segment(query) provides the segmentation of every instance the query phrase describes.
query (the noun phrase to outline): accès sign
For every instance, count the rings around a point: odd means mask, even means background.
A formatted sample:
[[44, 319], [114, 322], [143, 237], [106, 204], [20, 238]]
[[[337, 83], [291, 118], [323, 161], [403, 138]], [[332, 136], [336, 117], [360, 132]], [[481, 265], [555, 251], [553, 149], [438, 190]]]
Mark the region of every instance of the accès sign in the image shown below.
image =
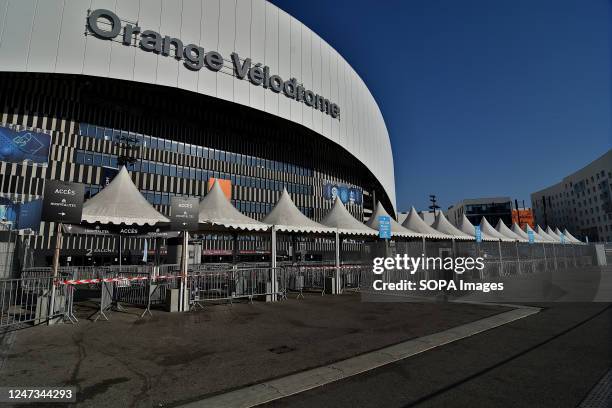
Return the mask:
[[198, 229], [199, 207], [199, 199], [196, 197], [185, 197], [176, 196], [171, 197], [170, 206], [170, 217], [173, 229], [179, 231], [193, 231]]
[[65, 182], [57, 180], [46, 180], [44, 191], [43, 207], [41, 217], [42, 221], [50, 221], [66, 223], [79, 224], [81, 220], [84, 196], [84, 184]]
[[[193, 44], [184, 45], [182, 40], [168, 36], [164, 36], [155, 31], [143, 29], [137, 25], [127, 24], [122, 27], [120, 18], [110, 10], [102, 9], [97, 9], [89, 12], [87, 19], [88, 30], [100, 39], [112, 40], [118, 37], [123, 29], [122, 44], [128, 46], [137, 46], [145, 51], [163, 55], [167, 57], [171, 55], [178, 60], [184, 60], [183, 65], [190, 70], [197, 71], [206, 66], [209, 70], [219, 72], [224, 66], [224, 58], [218, 51], [206, 51], [203, 47]], [[294, 78], [285, 81], [278, 75], [270, 73], [270, 67], [253, 64], [250, 58], [242, 59], [235, 51], [231, 56], [234, 75], [240, 79], [246, 79], [254, 85], [263, 87], [277, 93], [283, 93], [286, 97], [301, 102], [334, 118], [340, 118], [340, 107], [326, 98], [310, 90], [306, 89]]]

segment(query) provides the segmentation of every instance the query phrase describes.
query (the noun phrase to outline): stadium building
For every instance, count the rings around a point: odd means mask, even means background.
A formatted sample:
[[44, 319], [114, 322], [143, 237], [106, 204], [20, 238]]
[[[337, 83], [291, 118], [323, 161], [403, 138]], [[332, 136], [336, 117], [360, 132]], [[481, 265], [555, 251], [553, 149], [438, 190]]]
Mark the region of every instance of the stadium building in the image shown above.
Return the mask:
[[[355, 218], [366, 221], [379, 201], [391, 215], [395, 213], [395, 192], [392, 151], [385, 123], [373, 96], [353, 68], [324, 40], [286, 12], [263, 0], [218, 1], [188, 0], [122, 0], [85, 2], [78, 0], [0, 0], [0, 183], [3, 213], [11, 228], [33, 233], [28, 241], [38, 263], [49, 263], [54, 245], [54, 225], [35, 219], [45, 180], [52, 179], [85, 183], [86, 197], [96, 195], [124, 163], [144, 197], [166, 215], [171, 195], [203, 197], [214, 179], [224, 180], [224, 189], [238, 210], [258, 220], [265, 217], [286, 187], [299, 209], [313, 220], [321, 220], [338, 195]], [[63, 255], [71, 257], [73, 264], [111, 263], [116, 261], [117, 242], [115, 238], [71, 235], [65, 237]], [[207, 236], [204, 254], [226, 253], [226, 237]], [[125, 244], [126, 250], [142, 254], [145, 240], [131, 237]], [[256, 239], [242, 242], [243, 253], [256, 253], [263, 248]]]

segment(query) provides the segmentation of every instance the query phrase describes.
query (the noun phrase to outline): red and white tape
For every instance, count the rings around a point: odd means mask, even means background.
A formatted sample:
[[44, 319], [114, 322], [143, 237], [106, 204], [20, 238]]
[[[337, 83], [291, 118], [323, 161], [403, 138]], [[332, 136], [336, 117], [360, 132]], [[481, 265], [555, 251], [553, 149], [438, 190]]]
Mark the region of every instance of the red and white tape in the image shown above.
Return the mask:
[[169, 279], [180, 278], [180, 275], [166, 275], [164, 276], [156, 276], [152, 277], [144, 276], [129, 277], [107, 278], [79, 279], [81, 280], [62, 280], [56, 281], [56, 285], [78, 285], [85, 284], [106, 283], [119, 282], [138, 281], [142, 281], [152, 279], [153, 281], [165, 279]]
[[[125, 277], [105, 278], [82, 279], [74, 280], [59, 280], [54, 283], [57, 285], [78, 285], [102, 283], [125, 282], [150, 280], [154, 281], [161, 280], [176, 279], [181, 278], [181, 275], [163, 275], [159, 276], [152, 276], [154, 277], [144, 276]], [[297, 266], [301, 269], [335, 270], [336, 266]], [[358, 265], [346, 265], [338, 267], [341, 269], [357, 269], [363, 267]], [[231, 273], [231, 270], [221, 271], [209, 270], [207, 274], [215, 274], [213, 273], [222, 274]]]

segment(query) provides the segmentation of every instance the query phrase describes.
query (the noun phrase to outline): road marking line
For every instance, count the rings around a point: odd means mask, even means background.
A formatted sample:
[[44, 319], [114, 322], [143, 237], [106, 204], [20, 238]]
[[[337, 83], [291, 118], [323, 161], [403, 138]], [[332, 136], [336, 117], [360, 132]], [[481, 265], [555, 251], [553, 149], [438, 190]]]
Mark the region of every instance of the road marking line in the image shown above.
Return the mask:
[[247, 408], [266, 403], [296, 394], [377, 368], [471, 336], [529, 316], [539, 312], [541, 308], [519, 306], [515, 309], [452, 328], [426, 336], [404, 342], [378, 350], [336, 362], [326, 366], [319, 367], [214, 396], [182, 405], [182, 408], [212, 407], [219, 408]]

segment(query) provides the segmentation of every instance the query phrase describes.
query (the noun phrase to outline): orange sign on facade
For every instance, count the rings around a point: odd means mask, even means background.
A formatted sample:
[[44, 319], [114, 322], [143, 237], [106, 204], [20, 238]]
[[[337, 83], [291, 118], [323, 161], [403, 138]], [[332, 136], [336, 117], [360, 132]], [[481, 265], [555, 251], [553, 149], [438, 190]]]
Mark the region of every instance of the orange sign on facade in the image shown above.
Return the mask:
[[207, 187], [207, 191], [210, 191], [215, 181], [217, 181], [228, 200], [231, 200], [232, 192], [232, 187], [231, 180], [213, 178], [209, 178], [208, 180]]
[[525, 225], [529, 225], [530, 227], [535, 228], [534, 217], [532, 208], [524, 208], [526, 209], [512, 210], [512, 223], [518, 223], [520, 227], [524, 229]]

